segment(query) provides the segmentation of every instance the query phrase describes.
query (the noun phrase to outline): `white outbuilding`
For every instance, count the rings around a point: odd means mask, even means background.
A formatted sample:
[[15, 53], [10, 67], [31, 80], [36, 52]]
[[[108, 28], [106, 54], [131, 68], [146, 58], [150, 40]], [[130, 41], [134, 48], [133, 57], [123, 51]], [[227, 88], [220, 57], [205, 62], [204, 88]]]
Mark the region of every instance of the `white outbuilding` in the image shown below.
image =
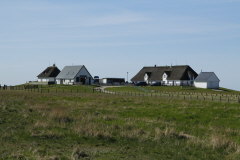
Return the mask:
[[195, 78], [194, 84], [196, 88], [214, 89], [218, 89], [219, 87], [220, 80], [219, 79], [214, 72], [201, 72], [196, 79]]

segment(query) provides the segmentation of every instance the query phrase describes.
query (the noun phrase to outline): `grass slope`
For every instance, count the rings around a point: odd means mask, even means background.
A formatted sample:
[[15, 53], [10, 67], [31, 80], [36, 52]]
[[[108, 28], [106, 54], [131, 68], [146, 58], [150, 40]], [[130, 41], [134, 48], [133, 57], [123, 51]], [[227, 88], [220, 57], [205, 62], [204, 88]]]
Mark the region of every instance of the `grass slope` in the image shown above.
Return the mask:
[[83, 92], [78, 94], [66, 93], [38, 93], [22, 91], [0, 91], [0, 159], [94, 159], [104, 160], [121, 159], [131, 159], [136, 160], [153, 159], [205, 159], [217, 160], [226, 159], [240, 159], [240, 119], [239, 104], [231, 104], [207, 102], [172, 100], [161, 98], [156, 99], [151, 97], [134, 97], [107, 95], [97, 93]]
[[171, 86], [149, 86], [145, 87], [129, 86], [125, 86], [123, 87], [118, 87], [108, 88], [106, 89], [110, 91], [121, 92], [156, 92], [170, 92], [174, 93], [177, 92], [194, 93], [201, 93], [218, 94], [238, 94], [239, 96], [240, 92], [239, 91], [235, 91], [223, 88], [219, 88], [222, 90], [220, 91], [209, 89], [202, 89], [193, 87], [189, 87]]

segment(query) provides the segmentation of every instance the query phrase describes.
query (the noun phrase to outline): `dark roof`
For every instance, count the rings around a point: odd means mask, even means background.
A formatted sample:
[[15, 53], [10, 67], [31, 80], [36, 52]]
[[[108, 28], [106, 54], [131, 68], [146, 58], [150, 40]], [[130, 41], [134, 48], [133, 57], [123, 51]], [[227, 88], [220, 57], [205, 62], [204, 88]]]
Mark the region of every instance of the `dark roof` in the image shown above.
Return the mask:
[[135, 76], [131, 79], [132, 82], [143, 81], [144, 81], [144, 77], [146, 73], [151, 73], [151, 75], [149, 78], [150, 81], [161, 81], [162, 79], [163, 74], [166, 73], [168, 76], [168, 80], [190, 80], [189, 77], [188, 72], [191, 72], [194, 76], [195, 79], [198, 75], [191, 67], [187, 65], [182, 65], [184, 66], [161, 66], [149, 67], [145, 67]]
[[217, 81], [221, 81], [219, 79], [214, 72], [201, 72], [195, 80], [195, 82], [206, 82], [210, 80], [211, 77], [213, 79], [211, 80]]
[[36, 77], [40, 78], [44, 78], [57, 77], [57, 76], [60, 72], [60, 70], [54, 65], [52, 66], [51, 66], [46, 69], [40, 74]]

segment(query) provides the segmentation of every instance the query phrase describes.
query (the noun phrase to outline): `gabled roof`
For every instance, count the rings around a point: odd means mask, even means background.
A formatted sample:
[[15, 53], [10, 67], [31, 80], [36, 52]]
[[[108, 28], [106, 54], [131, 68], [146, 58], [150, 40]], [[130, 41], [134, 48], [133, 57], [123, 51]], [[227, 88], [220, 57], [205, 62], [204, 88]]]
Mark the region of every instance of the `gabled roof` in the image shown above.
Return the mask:
[[60, 70], [54, 65], [52, 66], [51, 66], [45, 69], [42, 73], [37, 76], [39, 78], [50, 78], [55, 77], [53, 78], [57, 77], [57, 76], [60, 72]]
[[58, 76], [57, 75], [57, 79], [74, 79], [76, 76], [84, 66], [82, 65], [78, 65], [80, 66], [65, 66]]
[[144, 76], [145, 74], [150, 72], [151, 74], [151, 76], [149, 78], [150, 81], [161, 81], [162, 79], [163, 74], [166, 73], [168, 76], [168, 80], [189, 80], [188, 72], [190, 72], [195, 76], [193, 77], [197, 77], [198, 75], [190, 66], [186, 65], [181, 65], [183, 66], [161, 66], [149, 67], [145, 67], [135, 76], [130, 80], [134, 82], [140, 81], [144, 81]]
[[195, 82], [201, 82], [216, 81], [221, 81], [219, 79], [214, 72], [201, 72], [195, 80]]

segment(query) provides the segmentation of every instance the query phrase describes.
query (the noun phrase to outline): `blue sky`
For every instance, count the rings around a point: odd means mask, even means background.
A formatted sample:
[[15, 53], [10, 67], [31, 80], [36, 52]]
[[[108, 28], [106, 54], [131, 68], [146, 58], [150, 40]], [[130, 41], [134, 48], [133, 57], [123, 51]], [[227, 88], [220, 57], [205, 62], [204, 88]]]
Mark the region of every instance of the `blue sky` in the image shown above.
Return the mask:
[[92, 75], [98, 75], [102, 77], [126, 77], [126, 72], [130, 72], [130, 77], [134, 76], [143, 66], [162, 65], [191, 65], [196, 72], [205, 71], [215, 71], [221, 80], [221, 86], [240, 90], [240, 62], [240, 0], [123, 0], [119, 1], [113, 0], [91, 0], [91, 1], [79, 0], [0, 0], [0, 57], [1, 61], [0, 66], [0, 84], [17, 84], [36, 79], [37, 75], [50, 64], [56, 63], [61, 70], [65, 65], [86, 65]]

